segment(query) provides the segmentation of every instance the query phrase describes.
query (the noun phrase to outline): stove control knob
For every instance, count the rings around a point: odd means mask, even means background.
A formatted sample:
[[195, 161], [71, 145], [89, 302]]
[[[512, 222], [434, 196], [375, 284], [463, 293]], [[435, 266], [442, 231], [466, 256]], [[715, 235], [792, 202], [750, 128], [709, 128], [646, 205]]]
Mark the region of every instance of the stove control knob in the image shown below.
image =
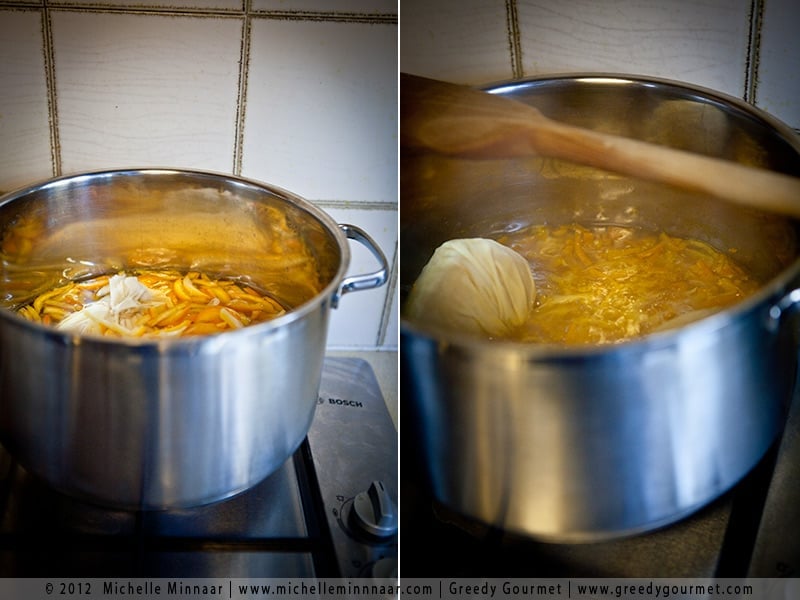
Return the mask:
[[373, 481], [367, 490], [356, 495], [354, 499], [351, 514], [355, 527], [361, 531], [373, 537], [382, 539], [392, 537], [398, 530], [398, 518], [395, 505], [387, 489], [381, 481]]

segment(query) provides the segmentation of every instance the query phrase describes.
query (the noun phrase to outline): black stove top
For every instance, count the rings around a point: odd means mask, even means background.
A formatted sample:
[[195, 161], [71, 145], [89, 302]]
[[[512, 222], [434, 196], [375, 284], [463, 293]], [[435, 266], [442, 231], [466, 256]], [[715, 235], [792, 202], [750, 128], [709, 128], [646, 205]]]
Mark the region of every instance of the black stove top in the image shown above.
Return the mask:
[[[122, 511], [94, 505], [62, 495], [30, 475], [0, 448], [0, 576], [33, 577], [69, 577], [347, 577], [391, 574], [397, 565], [396, 507], [397, 503], [397, 433], [369, 364], [361, 359], [327, 359], [325, 363], [316, 414], [309, 434], [297, 451], [281, 468], [256, 486], [228, 500], [190, 509], [159, 511]], [[348, 516], [356, 499], [372, 507], [366, 490], [379, 481], [386, 505], [382, 529], [365, 529], [363, 520], [355, 522]]]

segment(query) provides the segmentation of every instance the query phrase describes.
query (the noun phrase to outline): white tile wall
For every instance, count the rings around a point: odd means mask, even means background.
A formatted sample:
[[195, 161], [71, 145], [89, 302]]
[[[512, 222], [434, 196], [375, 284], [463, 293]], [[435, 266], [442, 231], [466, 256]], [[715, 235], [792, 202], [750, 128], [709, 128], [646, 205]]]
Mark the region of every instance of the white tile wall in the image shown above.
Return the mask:
[[[252, 28], [242, 171], [245, 175], [268, 180], [310, 198], [374, 202], [396, 202], [397, 184], [397, 46], [393, 25], [257, 19], [253, 21]], [[275, 48], [280, 48], [280, 59], [276, 61]]]
[[795, 0], [640, 0], [571, 0], [556, 2], [548, 0], [403, 0], [401, 6], [401, 70], [462, 83], [486, 83], [510, 78], [568, 71], [606, 71], [640, 74], [677, 79], [719, 90], [753, 102], [796, 128], [800, 128], [800, 37], [797, 33], [800, 22], [800, 4]]
[[510, 43], [505, 0], [462, 0], [458, 1], [426, 0], [401, 0], [401, 69], [407, 72], [462, 83], [480, 83], [512, 78], [514, 73], [510, 59]]
[[147, 14], [84, 13], [55, 11], [52, 15], [53, 44], [62, 170], [66, 173], [98, 168], [143, 165], [179, 166], [230, 172], [233, 167], [242, 25], [238, 19], [207, 17], [176, 17]]
[[50, 132], [48, 116], [48, 95], [42, 45], [42, 25], [40, 11], [4, 11], [0, 20], [0, 190], [15, 188], [29, 182], [52, 174]]
[[592, 0], [573, 0], [569, 2], [552, 2], [545, 0], [518, 0], [517, 4], [523, 72], [527, 74], [548, 71], [625, 71], [700, 83], [718, 90], [740, 96], [744, 87], [745, 63], [748, 44], [747, 18], [750, 0], [717, 0], [700, 3], [694, 0], [597, 2]]
[[[37, 0], [0, 0], [0, 191], [75, 171], [126, 166], [171, 166], [214, 170], [259, 179], [290, 189], [332, 213], [337, 221], [360, 225], [378, 240], [392, 267], [392, 282], [378, 290], [348, 294], [332, 316], [330, 349], [397, 349], [396, 293], [397, 249], [397, 4], [384, 0], [355, 0], [279, 2], [264, 0]], [[377, 268], [371, 255], [354, 244], [351, 273], [363, 273]]]
[[800, 130], [800, 32], [800, 3], [796, 0], [769, 0], [765, 2], [761, 35], [758, 77], [755, 97], [757, 104], [780, 119]]

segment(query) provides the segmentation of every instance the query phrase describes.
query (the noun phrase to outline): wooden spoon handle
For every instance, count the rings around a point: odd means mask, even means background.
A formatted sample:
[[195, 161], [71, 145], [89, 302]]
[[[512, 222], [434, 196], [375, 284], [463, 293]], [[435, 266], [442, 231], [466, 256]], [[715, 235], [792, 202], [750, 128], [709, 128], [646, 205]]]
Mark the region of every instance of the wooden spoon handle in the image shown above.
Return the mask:
[[404, 147], [421, 148], [449, 155], [476, 158], [507, 158], [537, 155], [558, 158], [638, 178], [671, 185], [760, 209], [800, 217], [800, 179], [786, 175], [737, 163], [560, 123], [547, 118], [533, 107], [511, 99], [458, 85], [402, 74], [401, 79], [401, 143]]
[[587, 130], [551, 121], [531, 130], [532, 144], [541, 155], [563, 159], [650, 181], [673, 185], [686, 190], [704, 193], [717, 198], [768, 211], [800, 217], [800, 179], [768, 170], [631, 139]]

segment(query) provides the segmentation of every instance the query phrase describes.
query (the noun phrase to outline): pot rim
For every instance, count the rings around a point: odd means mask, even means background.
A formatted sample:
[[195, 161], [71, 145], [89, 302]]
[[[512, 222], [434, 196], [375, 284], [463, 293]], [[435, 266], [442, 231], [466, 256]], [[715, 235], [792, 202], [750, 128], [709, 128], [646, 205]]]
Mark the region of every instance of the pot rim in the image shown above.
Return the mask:
[[0, 321], [7, 319], [12, 323], [60, 341], [66, 345], [73, 345], [90, 343], [107, 344], [112, 346], [154, 348], [192, 346], [212, 340], [228, 341], [237, 336], [263, 335], [301, 319], [318, 308], [322, 303], [331, 301], [345, 276], [350, 262], [351, 255], [347, 238], [340, 226], [330, 215], [306, 199], [281, 187], [253, 179], [216, 171], [175, 167], [133, 167], [95, 170], [63, 175], [27, 185], [0, 195], [0, 208], [39, 190], [77, 179], [116, 176], [159, 176], [178, 175], [197, 176], [211, 180], [221, 179], [239, 186], [254, 188], [273, 194], [305, 211], [323, 225], [336, 241], [340, 254], [338, 269], [329, 282], [313, 297], [276, 318], [237, 329], [213, 334], [174, 337], [162, 336], [148, 338], [128, 337], [112, 337], [88, 334], [77, 334], [30, 321], [8, 309], [0, 309]]
[[[757, 291], [734, 305], [685, 325], [610, 344], [570, 345], [551, 343], [529, 343], [507, 340], [488, 340], [470, 335], [412, 323], [401, 312], [400, 319], [401, 334], [409, 334], [472, 351], [489, 352], [503, 356], [522, 356], [526, 359], [544, 359], [565, 360], [602, 359], [612, 355], [617, 358], [620, 352], [638, 353], [674, 345], [676, 338], [691, 332], [704, 332], [723, 328], [735, 320], [741, 315], [778, 299], [800, 279], [800, 253], [792, 262], [779, 273], [761, 286]], [[677, 80], [643, 75], [611, 72], [562, 72], [499, 81], [473, 86], [490, 93], [498, 93], [555, 81], [567, 81], [614, 85], [661, 85], [684, 90], [697, 95], [704, 101], [734, 107], [773, 129], [800, 154], [800, 135], [788, 125], [769, 113], [738, 98], [711, 88]], [[767, 317], [770, 311], [765, 309], [764, 313]]]
[[715, 89], [679, 80], [632, 73], [575, 71], [577, 72], [560, 72], [531, 76], [517, 79], [499, 80], [474, 87], [492, 93], [500, 93], [506, 89], [523, 87], [527, 84], [534, 85], [559, 80], [592, 83], [602, 85], [641, 85], [649, 87], [661, 85], [684, 90], [702, 95], [704, 101], [712, 100], [724, 105], [732, 105], [758, 120], [764, 121], [784, 136], [790, 144], [800, 151], [800, 134], [787, 124], [768, 112], [744, 101], [743, 99]]

